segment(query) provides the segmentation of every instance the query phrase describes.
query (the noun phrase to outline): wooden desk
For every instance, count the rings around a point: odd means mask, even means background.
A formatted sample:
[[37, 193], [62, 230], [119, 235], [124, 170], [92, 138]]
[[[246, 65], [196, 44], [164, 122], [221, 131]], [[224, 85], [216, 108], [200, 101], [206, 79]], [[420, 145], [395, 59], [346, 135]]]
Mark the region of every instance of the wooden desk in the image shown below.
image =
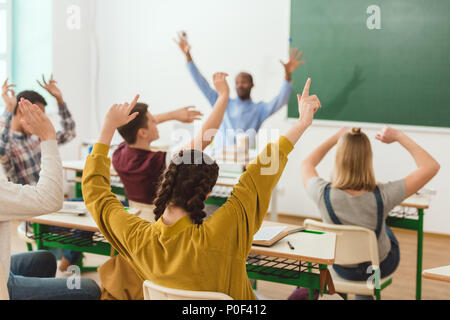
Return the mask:
[[[253, 246], [250, 253], [254, 254], [274, 256], [287, 259], [306, 261], [320, 264], [333, 265], [335, 260], [336, 235], [333, 233], [303, 232], [299, 232], [287, 236], [271, 247]], [[299, 227], [297, 226], [291, 225], [269, 221], [265, 221], [262, 227], [277, 226], [286, 226]], [[295, 249], [291, 250], [287, 242], [290, 242]]]
[[33, 223], [45, 225], [55, 226], [63, 228], [74, 229], [85, 231], [94, 232], [99, 232], [98, 227], [90, 215], [80, 216], [69, 214], [65, 214], [56, 213], [44, 215], [27, 220], [28, 222]]
[[[310, 297], [314, 296], [312, 289], [326, 289], [330, 284], [331, 278], [326, 278], [328, 267], [334, 263], [336, 235], [331, 233], [306, 232], [293, 233], [270, 248], [252, 246], [247, 264], [247, 272], [250, 279], [268, 281], [310, 288]], [[55, 213], [41, 216], [29, 220], [33, 225], [34, 234], [38, 235], [37, 244], [38, 250], [54, 247], [109, 256], [113, 252], [110, 245], [104, 239], [100, 239], [101, 233], [90, 215], [82, 216]], [[85, 245], [81, 246], [67, 243], [61, 243], [60, 239], [70, 241], [71, 236], [60, 237], [52, 235], [45, 237], [45, 226], [54, 226], [64, 228], [81, 230], [96, 233], [91, 245]], [[264, 222], [262, 226], [287, 225], [271, 222]], [[291, 242], [296, 250], [290, 250], [287, 241]]]
[[[336, 235], [332, 233], [327, 233], [308, 231], [303, 231], [289, 235], [271, 247], [252, 246], [247, 264], [247, 272], [250, 279], [268, 281], [302, 287], [309, 288], [309, 296], [312, 301], [314, 294], [313, 288], [321, 291], [326, 290], [326, 286], [333, 287], [331, 276], [328, 270], [328, 266], [333, 265], [335, 260], [335, 253]], [[269, 221], [265, 221], [262, 227], [271, 226], [290, 226], [290, 225]], [[289, 241], [295, 249], [291, 250], [287, 242]], [[256, 289], [256, 281], [253, 288]]]
[[[62, 164], [64, 170], [74, 171], [77, 172], [82, 173], [84, 169], [85, 165], [85, 161], [81, 160], [77, 160], [75, 161], [63, 161]], [[111, 176], [119, 177], [117, 173], [111, 165]]]
[[[423, 227], [425, 210], [428, 209], [431, 201], [430, 197], [426, 195], [414, 195], [403, 202], [400, 206], [402, 208], [399, 212], [395, 211], [387, 218], [387, 224], [392, 227], [417, 231], [417, 252], [416, 275], [416, 300], [421, 300], [422, 275], [423, 255]], [[407, 212], [412, 210], [413, 213]]]
[[444, 266], [446, 267], [441, 267], [433, 269], [425, 270], [423, 273], [424, 278], [441, 281], [448, 282], [450, 282], [450, 266]]

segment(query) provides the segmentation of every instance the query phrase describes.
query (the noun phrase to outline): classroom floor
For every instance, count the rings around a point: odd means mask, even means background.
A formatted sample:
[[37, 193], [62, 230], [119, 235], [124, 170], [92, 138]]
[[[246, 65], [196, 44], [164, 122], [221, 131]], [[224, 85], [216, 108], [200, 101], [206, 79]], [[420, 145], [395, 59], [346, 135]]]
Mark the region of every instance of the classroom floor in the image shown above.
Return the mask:
[[[415, 300], [416, 251], [417, 239], [416, 233], [411, 231], [398, 229], [392, 229], [400, 242], [401, 256], [401, 262], [399, 268], [393, 276], [393, 284], [391, 285], [382, 292], [382, 299], [387, 300]], [[450, 237], [430, 234], [424, 235], [424, 248], [423, 265], [424, 269], [428, 269], [448, 265], [450, 265]], [[450, 300], [450, 283], [423, 279], [422, 284], [422, 298], [425, 300]], [[258, 283], [258, 290], [261, 295], [269, 299], [286, 300], [295, 288], [292, 286], [260, 281]], [[13, 223], [11, 250], [12, 254], [26, 251], [26, 245], [17, 235], [17, 223]], [[89, 254], [86, 254], [85, 264], [89, 266], [96, 265], [101, 265], [108, 258]], [[282, 222], [301, 225], [304, 220], [297, 217], [280, 216], [278, 221]], [[100, 280], [98, 274], [94, 272], [82, 275], [94, 279], [100, 286]], [[58, 272], [57, 276], [65, 276]], [[348, 298], [352, 299], [351, 294]]]

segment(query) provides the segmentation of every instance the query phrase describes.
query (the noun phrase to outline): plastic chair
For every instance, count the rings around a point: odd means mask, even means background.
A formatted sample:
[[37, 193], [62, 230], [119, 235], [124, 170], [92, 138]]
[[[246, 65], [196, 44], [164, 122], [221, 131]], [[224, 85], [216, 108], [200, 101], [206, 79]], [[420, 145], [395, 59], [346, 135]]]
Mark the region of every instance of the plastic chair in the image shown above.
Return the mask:
[[327, 232], [331, 232], [336, 234], [336, 241], [335, 264], [342, 265], [355, 265], [366, 262], [370, 262], [372, 266], [372, 270], [368, 270], [368, 278], [374, 281], [350, 281], [342, 278], [330, 267], [330, 271], [336, 291], [340, 293], [347, 294], [370, 295], [375, 296], [377, 300], [381, 300], [381, 291], [393, 282], [391, 276], [381, 279], [380, 278], [379, 262], [378, 245], [375, 232], [366, 228], [355, 226], [327, 224], [308, 219], [304, 223], [305, 229]]
[[233, 300], [231, 297], [225, 294], [216, 292], [194, 291], [175, 289], [168, 288], [157, 285], [149, 281], [145, 281], [143, 285], [144, 293], [144, 300]]
[[5, 273], [3, 272], [3, 268], [1, 264], [0, 265], [0, 300], [9, 300], [9, 296], [6, 279], [5, 278]]

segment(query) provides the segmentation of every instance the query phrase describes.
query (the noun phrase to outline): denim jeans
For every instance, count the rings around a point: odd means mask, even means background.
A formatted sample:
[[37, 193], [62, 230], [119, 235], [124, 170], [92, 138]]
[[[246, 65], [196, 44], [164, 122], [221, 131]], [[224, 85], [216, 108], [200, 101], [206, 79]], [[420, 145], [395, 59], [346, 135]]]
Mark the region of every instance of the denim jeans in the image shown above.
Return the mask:
[[[384, 278], [392, 274], [398, 267], [400, 260], [400, 254], [399, 245], [398, 241], [390, 228], [386, 225], [386, 232], [391, 241], [391, 249], [386, 259], [380, 263], [380, 277]], [[335, 272], [341, 277], [347, 280], [356, 281], [366, 281], [373, 274], [368, 273], [368, 269], [372, 263], [361, 263], [358, 267], [352, 268], [345, 267], [337, 265], [333, 265]], [[361, 296], [357, 295], [356, 298], [358, 300], [369, 300], [374, 298], [371, 296]]]
[[79, 278], [79, 286], [75, 286], [75, 289], [69, 289], [74, 285], [69, 285], [70, 278], [55, 278], [57, 266], [55, 256], [51, 253], [47, 251], [34, 251], [11, 256], [11, 266], [10, 275], [8, 281], [8, 289], [11, 300], [99, 300], [101, 292], [96, 282], [88, 278]]

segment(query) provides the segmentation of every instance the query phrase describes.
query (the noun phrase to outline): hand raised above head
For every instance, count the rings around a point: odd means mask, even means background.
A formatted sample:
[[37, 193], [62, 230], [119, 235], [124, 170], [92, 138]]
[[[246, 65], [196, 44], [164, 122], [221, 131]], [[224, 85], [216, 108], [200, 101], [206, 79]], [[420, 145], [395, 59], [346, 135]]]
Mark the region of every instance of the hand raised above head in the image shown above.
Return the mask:
[[386, 144], [390, 144], [398, 141], [399, 138], [402, 133], [402, 131], [386, 126], [376, 135], [376, 139]]
[[213, 79], [214, 85], [220, 97], [221, 96], [229, 96], [230, 92], [230, 90], [226, 77], [230, 76], [226, 73], [219, 72], [214, 74]]
[[177, 43], [181, 50], [185, 55], [188, 55], [190, 53], [191, 47], [188, 42], [187, 39], [187, 35], [184, 31], [180, 31], [177, 35], [178, 35], [178, 40], [174, 38], [175, 43]]
[[130, 104], [126, 103], [122, 104], [116, 104], [111, 107], [107, 114], [105, 118], [104, 127], [110, 128], [114, 130], [127, 124], [133, 120], [138, 116], [139, 112], [137, 112], [130, 114], [136, 105], [138, 101], [140, 96], [138, 94]]
[[6, 79], [2, 87], [2, 97], [6, 105], [6, 110], [10, 112], [13, 112], [17, 104], [17, 99], [15, 93], [15, 92], [12, 88], [16, 86], [12, 84], [8, 84], [8, 79]]
[[21, 118], [21, 122], [26, 132], [33, 134], [39, 137], [42, 141], [51, 140], [56, 140], [56, 132], [53, 125], [49, 119], [45, 114], [38, 106], [33, 104], [27, 100], [23, 99], [19, 102], [18, 113]]
[[57, 87], [57, 81], [53, 79], [53, 75], [52, 73], [50, 80], [47, 82], [44, 75], [42, 75], [42, 79], [43, 83], [42, 83], [38, 80], [37, 79], [37, 83], [50, 94], [59, 101], [57, 102], [59, 103], [63, 103], [62, 94], [61, 90]]
[[307, 81], [307, 82], [303, 91], [302, 95], [298, 95], [299, 112], [300, 116], [299, 121], [308, 126], [312, 124], [314, 117], [315, 113], [322, 107], [317, 95], [310, 96], [311, 77]]
[[302, 59], [304, 53], [300, 51], [296, 48], [291, 48], [289, 61], [286, 63], [280, 60], [281, 63], [285, 69], [286, 75], [289, 79], [290, 81], [290, 77], [292, 73], [296, 71], [296, 69], [305, 64], [306, 62], [305, 60], [301, 60], [301, 57]]

